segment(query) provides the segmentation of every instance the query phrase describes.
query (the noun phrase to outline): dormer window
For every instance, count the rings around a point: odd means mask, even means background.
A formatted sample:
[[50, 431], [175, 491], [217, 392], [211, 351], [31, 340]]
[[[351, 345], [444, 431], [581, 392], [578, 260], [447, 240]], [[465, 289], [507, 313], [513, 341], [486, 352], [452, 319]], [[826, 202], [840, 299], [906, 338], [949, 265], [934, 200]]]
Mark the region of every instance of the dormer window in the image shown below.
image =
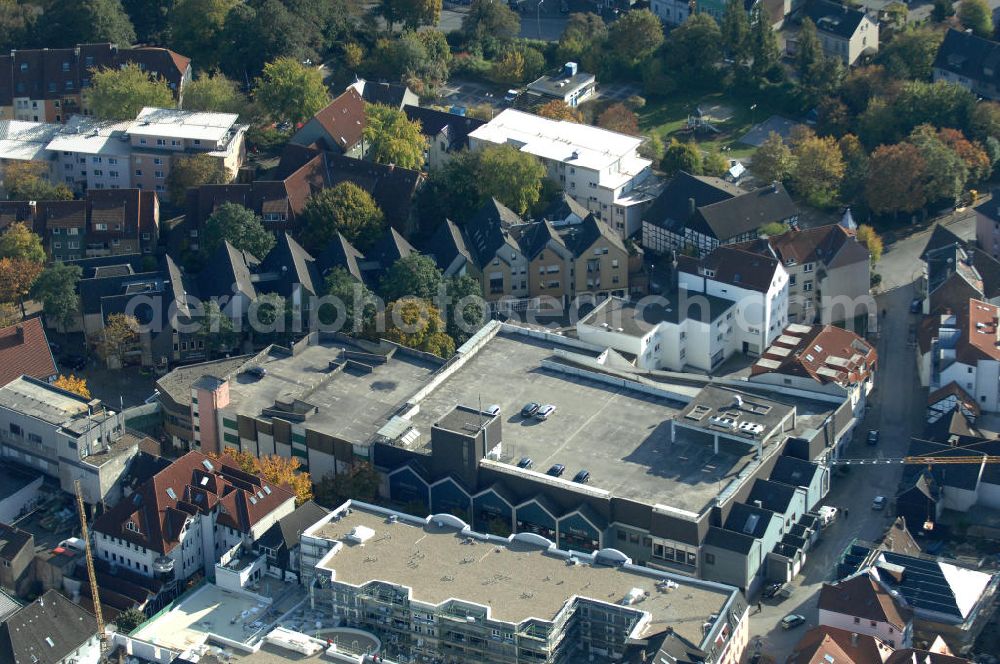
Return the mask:
[[133, 522], [130, 521], [125, 524], [125, 529], [138, 534], [141, 534], [139, 529], [137, 525]]

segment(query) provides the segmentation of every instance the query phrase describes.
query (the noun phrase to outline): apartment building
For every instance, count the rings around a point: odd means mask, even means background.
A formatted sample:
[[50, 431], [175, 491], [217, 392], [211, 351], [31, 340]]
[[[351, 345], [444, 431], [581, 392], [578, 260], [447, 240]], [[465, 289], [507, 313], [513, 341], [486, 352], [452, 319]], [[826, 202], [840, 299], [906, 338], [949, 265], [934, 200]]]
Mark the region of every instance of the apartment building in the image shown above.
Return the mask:
[[[477, 663], [551, 662], [561, 664], [592, 659], [609, 662], [632, 661], [642, 651], [658, 660], [681, 647], [705, 661], [734, 664], [740, 661], [748, 640], [747, 607], [737, 588], [638, 567], [626, 555], [611, 549], [587, 555], [560, 549], [543, 537], [527, 533], [502, 538], [475, 532], [462, 520], [448, 513], [420, 518], [350, 500], [302, 533], [303, 568], [311, 567], [308, 581], [317, 605], [351, 626], [371, 631], [381, 638], [386, 657], [411, 661], [425, 657]], [[365, 560], [379, 559], [379, 570], [367, 569]]]
[[793, 228], [782, 234], [761, 239], [741, 246], [749, 250], [777, 257], [789, 275], [789, 321], [803, 323], [842, 324], [846, 322], [859, 325], [858, 329], [865, 329], [865, 325], [874, 320], [877, 309], [870, 292], [871, 259], [869, 250], [856, 239], [854, 226], [848, 210], [842, 223], [804, 229]]
[[138, 440], [124, 431], [123, 415], [106, 408], [99, 399], [87, 399], [33, 378], [23, 376], [0, 388], [0, 455], [6, 461], [30, 467], [57, 479], [63, 491], [74, 493], [74, 481], [80, 480], [85, 502], [89, 504], [114, 504], [120, 498], [122, 489], [118, 482], [131, 460], [138, 452]]
[[116, 69], [129, 64], [135, 64], [152, 76], [164, 80], [180, 104], [183, 100], [184, 86], [192, 79], [191, 59], [164, 48], [148, 47], [121, 48], [113, 43], [81, 44], [71, 48], [12, 50], [9, 55], [0, 56], [0, 118], [37, 122], [65, 122], [74, 114], [88, 114], [83, 92], [89, 86], [93, 71], [105, 68]]
[[640, 232], [642, 212], [658, 191], [658, 182], [652, 175], [651, 162], [637, 155], [641, 139], [590, 126], [567, 121], [553, 120], [507, 108], [486, 124], [469, 134], [470, 148], [476, 150], [488, 145], [510, 145], [539, 159], [545, 167], [549, 179], [624, 238]]
[[864, 8], [857, 9], [829, 0], [811, 0], [802, 9], [802, 16], [810, 18], [815, 25], [820, 43], [826, 56], [839, 60], [846, 66], [854, 66], [864, 56], [872, 56], [878, 52], [879, 44], [879, 24], [870, 18]]
[[963, 31], [950, 28], [945, 35], [933, 64], [933, 81], [942, 80], [955, 83], [975, 93], [978, 97], [995, 100], [1000, 99], [1000, 43], [973, 34], [969, 31]]
[[976, 243], [980, 249], [990, 254], [994, 258], [1000, 258], [1000, 191], [996, 191], [990, 199], [975, 207], [976, 231]]
[[283, 517], [294, 511], [295, 494], [286, 486], [273, 485], [260, 477], [241, 471], [235, 461], [227, 456], [213, 460], [200, 453], [192, 451], [183, 456], [145, 482], [112, 508], [96, 519], [92, 528], [95, 557], [144, 576], [162, 576], [165, 580], [182, 582], [198, 572], [211, 577], [219, 559], [243, 547], [249, 548]]

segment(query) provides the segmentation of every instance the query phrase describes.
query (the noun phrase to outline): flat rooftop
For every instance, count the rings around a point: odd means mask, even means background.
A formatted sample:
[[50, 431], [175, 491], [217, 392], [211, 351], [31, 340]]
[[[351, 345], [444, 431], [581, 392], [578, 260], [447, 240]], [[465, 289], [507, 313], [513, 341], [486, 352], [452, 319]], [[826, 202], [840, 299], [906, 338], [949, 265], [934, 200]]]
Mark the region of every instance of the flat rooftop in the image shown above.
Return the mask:
[[53, 123], [43, 123], [12, 120], [2, 120], [0, 124], [0, 159], [11, 160], [47, 160], [46, 147], [51, 139], [61, 130], [62, 125]]
[[[489, 122], [469, 134], [471, 138], [498, 144], [510, 143], [521, 151], [542, 158], [565, 163], [569, 165], [603, 171], [620, 162], [623, 157], [633, 157], [641, 142], [639, 138], [587, 125], [561, 120], [554, 120], [507, 108]], [[631, 169], [639, 167], [639, 163], [649, 166], [650, 160], [638, 159]], [[602, 178], [609, 175], [604, 173]]]
[[130, 135], [143, 136], [165, 136], [175, 138], [195, 140], [204, 140], [216, 142], [223, 140], [238, 120], [238, 114], [187, 111], [175, 109], [144, 107], [127, 129]]
[[83, 152], [95, 155], [126, 156], [132, 151], [125, 132], [130, 122], [109, 122], [82, 115], [73, 115], [63, 128], [57, 133], [48, 145], [48, 149], [54, 151]]
[[[530, 618], [552, 621], [567, 603], [577, 596], [619, 605], [634, 588], [649, 594], [631, 608], [649, 613], [652, 619], [641, 630], [642, 637], [660, 632], [670, 626], [681, 636], [697, 644], [705, 638], [701, 626], [714, 614], [720, 614], [737, 589], [670, 576], [677, 585], [668, 589], [662, 583], [667, 576], [631, 567], [599, 566], [584, 563], [568, 566], [565, 555], [555, 555], [536, 545], [514, 539], [490, 538], [467, 543], [467, 536], [455, 528], [401, 519], [389, 524], [385, 514], [356, 505], [338, 521], [330, 520], [308, 532], [312, 535], [343, 543], [319, 563], [316, 571], [329, 570], [337, 582], [361, 587], [374, 579], [408, 587], [416, 601], [438, 605], [453, 598], [488, 606], [492, 619], [518, 624]], [[359, 525], [372, 529], [375, 534], [363, 544], [356, 544], [346, 537]]]
[[[502, 461], [514, 465], [523, 455], [532, 458], [536, 472], [543, 473], [555, 462], [567, 466], [561, 481], [568, 481], [582, 468], [591, 472], [590, 486], [649, 504], [661, 503], [698, 514], [709, 507], [722, 488], [735, 478], [746, 478], [755, 462], [755, 441], [720, 440], [719, 453], [715, 453], [711, 435], [678, 427], [674, 442], [670, 441], [670, 421], [690, 409], [690, 404], [646, 394], [543, 367], [544, 360], [559, 362], [556, 349], [572, 353], [588, 353], [575, 348], [513, 332], [500, 332], [483, 346], [459, 369], [421, 401], [419, 412], [410, 419], [421, 435], [414, 444], [430, 453], [431, 427], [456, 406], [500, 405], [502, 425]], [[787, 435], [801, 435], [805, 430], [817, 427], [834, 409], [834, 404], [798, 398], [775, 403], [775, 417], [792, 403], [796, 406], [796, 427]], [[557, 410], [548, 420], [522, 419], [518, 411], [530, 401], [555, 404]], [[747, 384], [742, 392], [754, 401], [773, 401], [778, 395], [756, 384]], [[716, 392], [693, 388], [693, 404], [703, 397], [733, 403], [733, 392], [723, 389]], [[510, 466], [511, 473], [525, 472]]]
[[225, 410], [255, 417], [264, 417], [263, 410], [275, 407], [275, 401], [290, 402], [297, 399], [318, 407], [318, 412], [309, 415], [303, 426], [359, 444], [366, 443], [410, 396], [425, 385], [431, 375], [441, 365], [419, 359], [405, 352], [396, 352], [386, 363], [378, 365], [369, 373], [348, 366], [342, 370], [333, 371], [329, 364], [341, 359], [344, 351], [359, 351], [363, 349], [342, 342], [325, 342], [308, 347], [296, 356], [273, 352], [259, 365], [268, 371], [262, 379], [243, 372], [230, 379], [230, 404]]
[[92, 426], [101, 422], [110, 415], [104, 411], [97, 411], [88, 416], [90, 400], [66, 392], [37, 380], [21, 376], [0, 389], [0, 406], [5, 407], [62, 428], [78, 433], [86, 431]]
[[734, 306], [734, 302], [710, 295], [698, 294], [688, 295], [685, 290], [662, 294], [662, 300], [640, 306], [635, 303], [616, 297], [609, 298], [599, 305], [579, 322], [590, 327], [607, 327], [614, 331], [621, 327], [621, 334], [636, 337], [643, 337], [662, 323], [677, 324], [683, 320], [691, 318], [706, 322], [715, 321]]
[[528, 85], [527, 89], [561, 99], [573, 91], [594, 83], [596, 79], [595, 74], [578, 71], [575, 75], [567, 77], [562, 73], [551, 75], [543, 75]]

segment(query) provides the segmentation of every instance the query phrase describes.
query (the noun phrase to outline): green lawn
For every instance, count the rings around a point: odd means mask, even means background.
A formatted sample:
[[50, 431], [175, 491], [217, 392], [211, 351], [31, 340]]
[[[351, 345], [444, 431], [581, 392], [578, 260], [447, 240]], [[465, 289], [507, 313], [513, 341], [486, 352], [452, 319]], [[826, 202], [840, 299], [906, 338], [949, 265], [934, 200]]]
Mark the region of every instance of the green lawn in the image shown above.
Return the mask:
[[[723, 150], [728, 156], [739, 158], [750, 156], [755, 151], [754, 147], [738, 142], [739, 138], [755, 124], [764, 120], [778, 111], [765, 99], [753, 100], [735, 96], [724, 92], [696, 93], [679, 92], [665, 99], [652, 99], [638, 112], [640, 129], [643, 134], [658, 134], [665, 144], [675, 137], [679, 140], [695, 140], [703, 150], [710, 151], [714, 149]], [[716, 106], [729, 108], [731, 116], [727, 121], [712, 123], [721, 133], [700, 132], [696, 135], [686, 129], [687, 117], [699, 106], [704, 110]], [[757, 108], [752, 111], [750, 107], [756, 103]]]

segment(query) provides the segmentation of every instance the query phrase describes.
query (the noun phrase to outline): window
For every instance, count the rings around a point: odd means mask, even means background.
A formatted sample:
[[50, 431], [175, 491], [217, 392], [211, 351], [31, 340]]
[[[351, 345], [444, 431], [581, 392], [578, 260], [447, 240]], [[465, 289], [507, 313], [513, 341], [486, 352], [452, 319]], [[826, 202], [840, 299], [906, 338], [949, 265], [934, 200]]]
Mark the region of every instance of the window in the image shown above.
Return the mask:
[[140, 169], [136, 169], [135, 172], [135, 176], [140, 177], [142, 176], [142, 170]]
[[42, 438], [38, 434], [30, 433], [29, 432], [28, 437], [29, 441], [34, 443], [41, 444], [42, 442]]
[[714, 565], [715, 563], [715, 554], [705, 552], [705, 563], [708, 565]]
[[146, 145], [147, 143], [147, 142], [146, 138], [141, 138], [140, 137], [139, 142], [142, 145]]
[[803, 265], [803, 271], [809, 273], [807, 272], [812, 272], [814, 268], [814, 263], [807, 263]]
[[160, 146], [164, 146], [167, 144], [166, 143], [165, 139], [156, 139], [156, 145]]
[[61, 229], [59, 228], [52, 228], [51, 231], [52, 235], [58, 235], [61, 233]]
[[109, 171], [109, 176], [113, 178], [118, 178], [119, 176], [119, 171], [114, 170], [110, 170], [112, 171]]
[[803, 291], [806, 292], [811, 292], [813, 289], [813, 282], [811, 281], [807, 281], [803, 283]]
[[95, 222], [94, 227], [96, 231], [106, 231], [109, 229], [108, 228], [107, 224], [103, 223], [96, 223]]
[[611, 267], [614, 268], [618, 268], [619, 266], [619, 260], [617, 259], [612, 259], [611, 263]]
[[20, 66], [20, 71], [24, 72], [28, 70], [28, 64], [26, 63], [21, 63]]
[[74, 89], [74, 85], [73, 81], [68, 80], [66, 81], [65, 82], [65, 88], [68, 92], [69, 91]]
[[118, 161], [117, 158], [108, 158], [108, 162], [106, 162], [110, 165], [117, 165]]
[[103, 175], [103, 171], [99, 169], [95, 169], [93, 172], [93, 175], [96, 176], [101, 176]]
[[163, 163], [161, 158], [154, 158], [154, 165], [162, 165], [162, 163]]
[[158, 179], [163, 179], [164, 177], [164, 172], [159, 170], [158, 170], [154, 172], [154, 176]]
[[92, 156], [91, 162], [97, 164], [102, 163], [102, 158], [97, 156], [93, 157]]

